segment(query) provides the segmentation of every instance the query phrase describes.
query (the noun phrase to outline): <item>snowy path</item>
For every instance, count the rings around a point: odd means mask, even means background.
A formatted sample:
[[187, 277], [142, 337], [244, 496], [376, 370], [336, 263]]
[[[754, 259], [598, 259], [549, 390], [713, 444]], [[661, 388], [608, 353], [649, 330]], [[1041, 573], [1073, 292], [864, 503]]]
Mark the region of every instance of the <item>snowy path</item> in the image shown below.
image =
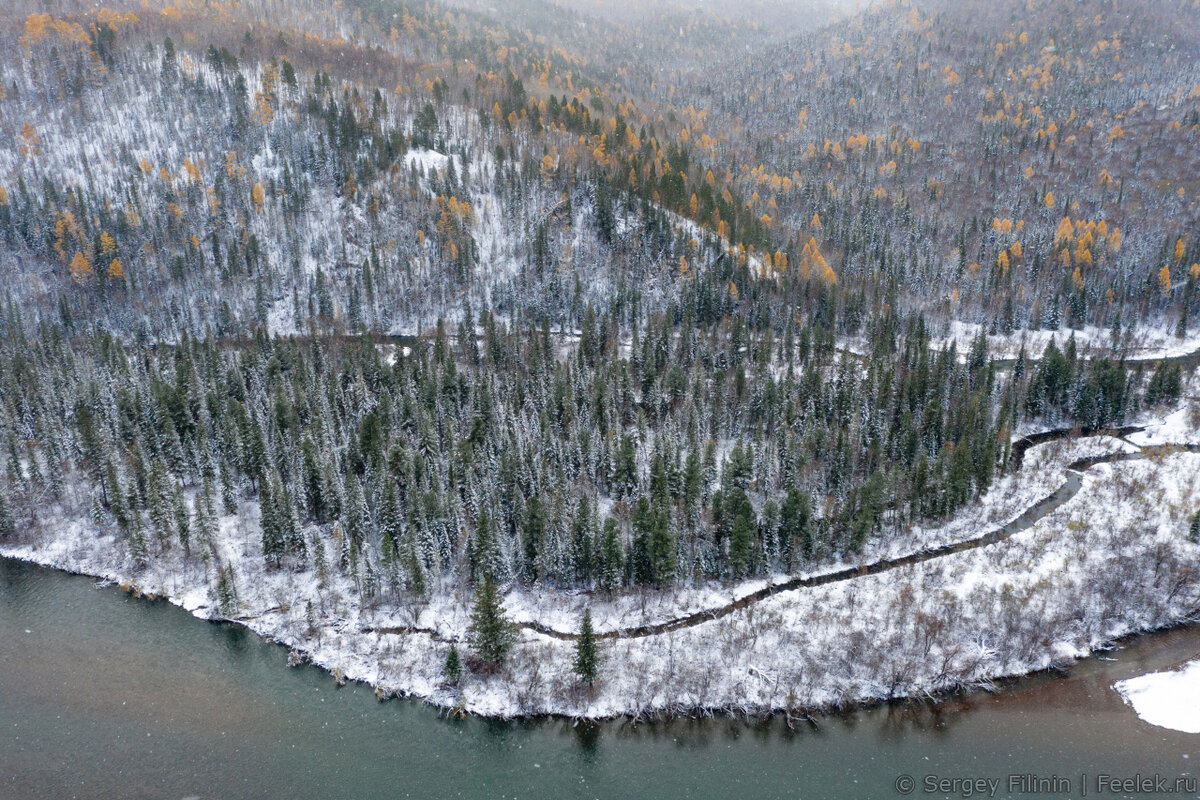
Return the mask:
[[[1129, 367], [1152, 366], [1160, 363], [1177, 364], [1186, 369], [1192, 369], [1200, 365], [1200, 347], [1184, 353], [1172, 353], [1168, 351], [1154, 352], [1123, 358], [1122, 363]], [[840, 345], [833, 348], [836, 352], [864, 363], [869, 362], [870, 356], [848, 345]], [[991, 363], [999, 370], [1011, 370], [1017, 362], [1016, 358], [992, 358]], [[1026, 355], [1025, 363], [1027, 367], [1037, 365], [1041, 360], [1040, 355]], [[958, 351], [960, 363], [967, 357], [968, 350], [964, 349]], [[930, 354], [940, 352], [940, 345], [930, 344]], [[1118, 360], [1116, 355], [1112, 355], [1113, 360]]]
[[[1064, 484], [1048, 496], [1038, 501], [1004, 525], [975, 537], [920, 550], [898, 557], [881, 559], [828, 572], [799, 576], [767, 586], [722, 605], [701, 610], [660, 622], [598, 632], [595, 638], [604, 640], [633, 639], [660, 635], [714, 621], [781, 593], [831, 584], [877, 574], [996, 544], [1028, 529], [1072, 499], [1083, 487], [1083, 472], [1103, 464], [1144, 459], [1152, 456], [1181, 451], [1200, 453], [1200, 444], [1150, 444], [1132, 452], [1123, 451], [1078, 459], [1067, 466], [1068, 476]], [[1013, 455], [1019, 465], [1024, 453], [1029, 447], [1074, 435], [1072, 429], [1059, 429], [1023, 438], [1014, 446]], [[443, 641], [457, 641], [434, 629], [417, 626], [365, 627], [359, 630], [364, 633], [408, 635], [418, 633]], [[520, 628], [563, 641], [578, 640], [578, 633], [559, 629], [534, 621], [517, 623]], [[1115, 429], [1097, 429], [1083, 432], [1081, 438], [1096, 436], [1116, 436], [1120, 438], [1142, 430], [1138, 425]]]
[[[601, 617], [615, 622], [596, 632], [604, 642], [605, 678], [592, 692], [580, 689], [571, 671], [575, 625], [558, 597], [514, 615], [523, 630], [510, 663], [500, 673], [470, 673], [457, 685], [447, 685], [443, 672], [449, 643], [463, 644], [468, 628], [466, 598], [446, 595], [430, 606], [382, 614], [363, 608], [342, 577], [322, 593], [311, 593], [310, 574], [257, 571], [252, 520], [228, 517], [222, 523], [220, 559], [237, 560], [242, 613], [229, 620], [293, 649], [294, 661], [309, 660], [343, 679], [374, 685], [380, 697], [415, 696], [439, 706], [495, 717], [553, 714], [593, 718], [713, 709], [739, 710], [822, 709], [899, 696], [924, 696], [1045, 668], [1121, 636], [1170, 624], [1191, 611], [1178, 603], [1180, 586], [1168, 568], [1160, 588], [1149, 573], [1142, 575], [1134, 611], [1113, 589], [1163, 551], [1151, 549], [1163, 524], [1178, 528], [1180, 498], [1191, 508], [1200, 493], [1200, 445], [1184, 425], [1164, 422], [1121, 440], [1118, 453], [1094, 445], [1119, 441], [1095, 432], [1077, 444], [1067, 430], [1052, 433], [1067, 445], [1058, 458], [1041, 447], [1025, 455], [1018, 477], [1046, 469], [1045, 456], [1058, 464], [1056, 483], [1042, 483], [995, 523], [956, 525], [951, 538], [871, 557], [869, 562], [744, 586], [743, 595], [706, 598], [635, 626], [620, 620], [633, 609], [617, 606]], [[202, 618], [218, 617], [209, 577], [180, 586], [175, 560], [132, 581], [122, 544], [111, 537], [88, 536], [85, 522], [50, 527], [51, 539], [1, 550], [6, 555], [127, 583], [137, 591], [164, 596]], [[1120, 496], [1133, 509], [1123, 515], [1095, 493], [1102, 484], [1105, 500]], [[306, 622], [306, 600], [320, 613], [316, 623]], [[1125, 462], [1123, 480], [1114, 472], [1115, 462]], [[1080, 626], [1077, 609], [1091, 609]], [[913, 598], [926, 602], [914, 614]]]

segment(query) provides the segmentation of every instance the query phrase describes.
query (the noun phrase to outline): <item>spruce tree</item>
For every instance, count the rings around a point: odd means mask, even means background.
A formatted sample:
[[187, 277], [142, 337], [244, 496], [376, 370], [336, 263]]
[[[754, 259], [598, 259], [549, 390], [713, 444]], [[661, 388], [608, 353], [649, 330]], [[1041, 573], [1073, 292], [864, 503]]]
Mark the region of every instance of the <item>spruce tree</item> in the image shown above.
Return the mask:
[[501, 571], [503, 567], [499, 546], [496, 540], [489, 514], [486, 509], [481, 509], [470, 554], [470, 575], [472, 583], [477, 583], [485, 578], [495, 581], [502, 579]]
[[278, 514], [277, 521], [280, 527], [280, 534], [285, 552], [293, 556], [303, 559], [307, 553], [306, 543], [301, 529], [290, 493], [285, 485], [277, 485], [275, 496]]
[[191, 521], [182, 487], [176, 484], [172, 493], [172, 511], [174, 516], [175, 528], [180, 544], [184, 548], [185, 554], [190, 555], [190, 545]]
[[134, 511], [131, 516], [131, 520], [128, 535], [129, 551], [137, 568], [144, 568], [149, 562], [149, 550], [141, 514], [139, 511]]
[[479, 657], [489, 668], [493, 668], [504, 661], [516, 640], [516, 628], [504, 616], [498, 586], [486, 576], [477, 588], [469, 629], [469, 640]]
[[1191, 541], [1200, 544], [1200, 511], [1196, 511], [1198, 512], [1192, 517], [1189, 533]]
[[669, 519], [666, 511], [660, 511], [655, 515], [649, 541], [649, 554], [652, 566], [653, 582], [658, 586], [664, 586], [672, 584], [675, 578], [676, 564], [676, 548], [675, 537], [670, 530]]
[[624, 560], [617, 521], [611, 517], [607, 517], [604, 523], [601, 546], [602, 566], [600, 577], [600, 587], [606, 592], [612, 593], [620, 584], [624, 568]]
[[457, 685], [461, 678], [463, 669], [460, 657], [456, 646], [452, 643], [445, 659], [445, 674], [448, 681], [453, 685]]
[[584, 612], [581, 623], [580, 632], [576, 644], [574, 670], [581, 680], [586, 681], [590, 687], [595, 682], [598, 672], [599, 663], [596, 640], [592, 625], [590, 608], [586, 608]]
[[260, 488], [260, 518], [262, 553], [268, 564], [276, 568], [280, 566], [285, 544], [282, 526], [280, 520], [280, 511], [274, 489], [267, 480], [262, 480]]
[[0, 537], [8, 536], [15, 532], [16, 525], [7, 493], [3, 488], [0, 488]]
[[202, 547], [211, 547], [217, 531], [217, 520], [211, 482], [206, 478], [199, 493], [195, 497], [193, 506], [194, 530], [200, 542]]
[[809, 496], [793, 488], [788, 491], [781, 510], [780, 531], [780, 546], [785, 564], [789, 565], [800, 559], [808, 560], [812, 556], [813, 550], [811, 515], [812, 502]]
[[215, 594], [219, 612], [227, 618], [237, 612], [238, 600], [233, 567], [231, 566], [218, 568], [218, 579]]
[[157, 457], [152, 463], [149, 473], [148, 503], [150, 521], [160, 548], [176, 536], [173, 527], [173, 509], [171, 499], [171, 490], [172, 482], [167, 473], [166, 464]]
[[546, 522], [543, 506], [537, 496], [529, 499], [522, 522], [521, 531], [524, 560], [524, 573], [526, 580], [530, 583], [536, 582], [539, 576], [538, 558], [545, 532]]

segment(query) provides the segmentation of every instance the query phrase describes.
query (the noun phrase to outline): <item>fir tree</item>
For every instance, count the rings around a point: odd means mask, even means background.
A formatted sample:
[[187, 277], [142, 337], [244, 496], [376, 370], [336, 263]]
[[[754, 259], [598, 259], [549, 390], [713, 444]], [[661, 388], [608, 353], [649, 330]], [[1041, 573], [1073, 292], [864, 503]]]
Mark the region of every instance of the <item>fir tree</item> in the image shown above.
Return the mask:
[[490, 668], [494, 668], [504, 661], [516, 640], [516, 628], [508, 621], [503, 612], [498, 586], [491, 580], [486, 577], [478, 586], [474, 602], [469, 629], [470, 643], [482, 661]]
[[590, 608], [586, 608], [582, 618], [579, 636], [576, 643], [574, 670], [581, 680], [585, 681], [589, 686], [594, 684], [597, 677], [599, 664], [596, 639], [593, 629]]
[[666, 511], [660, 511], [655, 516], [649, 542], [649, 554], [652, 566], [653, 582], [659, 586], [669, 585], [674, 581], [676, 566], [676, 543], [675, 538], [670, 529], [669, 519]]
[[148, 565], [149, 561], [149, 550], [146, 538], [146, 534], [142, 519], [141, 512], [135, 511], [131, 513], [128, 536], [129, 551], [136, 567], [140, 569]]
[[264, 480], [260, 487], [260, 519], [262, 552], [264, 558], [270, 566], [278, 568], [281, 563], [285, 545], [282, 527], [280, 520], [280, 511], [274, 490], [270, 483]]
[[486, 509], [481, 508], [470, 555], [470, 578], [473, 584], [485, 579], [496, 581], [501, 579], [502, 562], [498, 543], [495, 537], [490, 517]]
[[185, 497], [181, 486], [175, 485], [172, 495], [172, 506], [175, 528], [180, 544], [184, 548], [185, 554], [190, 555], [191, 521]]
[[149, 474], [148, 493], [149, 516], [159, 546], [161, 547], [175, 537], [171, 489], [171, 481], [167, 474], [166, 464], [160, 459], [156, 459], [152, 462]]
[[788, 491], [781, 509], [780, 530], [780, 548], [785, 562], [789, 565], [799, 559], [809, 560], [813, 554], [813, 541], [811, 519], [811, 500], [809, 496], [793, 488]]
[[522, 522], [522, 538], [524, 561], [524, 571], [525, 579], [530, 583], [536, 582], [539, 576], [538, 558], [545, 532], [546, 520], [542, 503], [537, 497], [533, 497], [528, 500]]
[[426, 591], [426, 582], [425, 573], [418, 547], [414, 529], [410, 526], [405, 535], [402, 555], [402, 559], [408, 576], [408, 590], [414, 595], [419, 597], [424, 595]]
[[456, 645], [452, 643], [445, 659], [444, 669], [447, 680], [453, 685], [457, 685], [461, 678], [463, 670], [459, 654]]
[[600, 576], [600, 586], [606, 592], [612, 593], [620, 584], [624, 568], [624, 559], [621, 543], [618, 522], [613, 517], [607, 517], [604, 522], [601, 547], [602, 565]]
[[219, 611], [224, 617], [229, 617], [236, 613], [238, 605], [238, 598], [233, 567], [231, 566], [218, 568], [218, 576], [215, 596]]
[[274, 495], [276, 500], [278, 515], [277, 519], [284, 550], [287, 554], [302, 560], [307, 554], [306, 544], [291, 497], [291, 492], [280, 482]]
[[16, 526], [11, 504], [6, 491], [0, 486], [0, 537], [9, 536], [15, 532]]
[[206, 477], [194, 500], [193, 506], [193, 529], [203, 548], [212, 548], [217, 531], [217, 521], [211, 483]]

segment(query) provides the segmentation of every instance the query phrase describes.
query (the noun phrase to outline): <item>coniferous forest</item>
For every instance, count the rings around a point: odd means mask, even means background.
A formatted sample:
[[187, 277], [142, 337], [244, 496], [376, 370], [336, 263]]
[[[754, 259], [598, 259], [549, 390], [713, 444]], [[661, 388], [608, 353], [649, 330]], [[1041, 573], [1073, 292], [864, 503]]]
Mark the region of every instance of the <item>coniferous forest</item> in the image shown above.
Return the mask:
[[[1197, 496], [1184, 479], [1196, 444], [1200, 227], [1200, 13], [1183, 0], [1149, 0], [1142, 15], [1105, 0], [1073, 4], [904, 0], [843, 13], [822, 4], [689, 9], [665, 0], [618, 11], [604, 3], [216, 2], [15, 3], [3, 13], [0, 71], [0, 546], [23, 557], [160, 588], [171, 575], [180, 603], [218, 619], [278, 618], [266, 632], [341, 673], [342, 663], [320, 650], [347, 619], [364, 635], [418, 637], [433, 661], [388, 673], [396, 690], [470, 707], [471, 680], [517, 687], [530, 663], [553, 662], [572, 686], [531, 684], [481, 713], [612, 713], [744, 705], [731, 683], [579, 707], [625, 669], [605, 643], [698, 627], [713, 596], [738, 630], [763, 629], [736, 604], [806, 588], [813, 575], [872, 564], [891, 603], [887, 625], [918, 625], [872, 656], [846, 649], [848, 667], [817, 663], [744, 706], [819, 705], [956, 686], [1045, 665], [1050, 641], [1083, 647], [1194, 612]], [[1112, 560], [1015, 587], [998, 566], [964, 565], [962, 574], [995, 573], [994, 605], [975, 595], [946, 600], [959, 578], [896, 577], [913, 563], [972, 550], [1027, 509], [1063, 528], [1038, 501], [1127, 446], [1123, 461], [1166, 459], [1164, 516], [1131, 554], [1072, 517], [1079, 553], [1116, 552]], [[1104, 607], [1115, 563], [1149, 563], [1156, 565], [1135, 610]], [[954, 624], [1001, 624], [1010, 626], [969, 658]], [[863, 668], [853, 684], [799, 691], [810, 676]], [[1137, 464], [1112, 468], [1129, 496], [1148, 483]], [[859, 604], [837, 595], [811, 617], [834, 614]], [[384, 647], [359, 640], [356, 659]], [[537, 636], [579, 647], [561, 654]], [[1108, 527], [1128, 533], [1125, 511]]]

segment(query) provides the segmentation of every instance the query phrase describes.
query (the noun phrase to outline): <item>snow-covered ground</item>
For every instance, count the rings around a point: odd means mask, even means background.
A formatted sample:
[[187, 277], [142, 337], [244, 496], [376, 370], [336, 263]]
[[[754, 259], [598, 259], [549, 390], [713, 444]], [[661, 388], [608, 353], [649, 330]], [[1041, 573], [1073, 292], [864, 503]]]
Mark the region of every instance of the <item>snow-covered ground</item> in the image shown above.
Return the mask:
[[[1062, 328], [1057, 330], [1023, 329], [1004, 334], [987, 334], [989, 357], [1000, 361], [1016, 359], [1024, 348], [1027, 359], [1038, 360], [1052, 340], [1060, 350], [1064, 351], [1073, 335], [1079, 356], [1123, 352], [1126, 358], [1139, 361], [1185, 356], [1200, 351], [1200, 331], [1195, 331], [1182, 338], [1177, 337], [1172, 328], [1141, 325], [1129, 333], [1127, 346], [1124, 332], [1121, 339], [1115, 342], [1109, 329], [1088, 326], [1077, 330]], [[982, 326], [956, 320], [942, 326], [933, 325], [930, 346], [935, 349], [946, 349], [953, 341], [961, 362], [965, 360]], [[865, 357], [870, 351], [869, 343], [861, 337], [847, 339], [841, 344], [846, 352]]]
[[1187, 663], [1180, 670], [1152, 673], [1115, 683], [1115, 688], [1143, 720], [1154, 725], [1184, 732], [1200, 734], [1200, 660]]
[[[1056, 330], [1020, 330], [1007, 334], [989, 334], [987, 338], [991, 357], [999, 359], [1016, 358], [1023, 347], [1028, 358], [1039, 358], [1051, 340], [1061, 349], [1065, 348], [1072, 335], [1081, 354], [1093, 350], [1105, 351], [1117, 348], [1122, 342], [1114, 342], [1111, 330], [1089, 325], [1077, 330], [1066, 328]], [[1131, 343], [1126, 352], [1127, 357], [1133, 359], [1148, 359], [1181, 356], [1200, 350], [1200, 332], [1196, 331], [1182, 338], [1176, 337], [1173, 326], [1153, 327], [1139, 325], [1135, 334], [1128, 337]], [[955, 320], [949, 323], [943, 332], [934, 328], [933, 347], [945, 348], [954, 340], [959, 354], [967, 354], [982, 325]]]
[[1198, 409], [1191, 407], [1185, 407], [1174, 412], [1165, 418], [1147, 424], [1144, 431], [1132, 434], [1128, 437], [1128, 441], [1138, 446], [1146, 446], [1170, 443], [1181, 444], [1193, 444], [1200, 443], [1200, 426], [1197, 425]]
[[[1176, 452], [1149, 459], [1098, 465], [1085, 473], [1079, 494], [1029, 528], [1001, 542], [908, 566], [813, 588], [781, 592], [716, 619], [660, 635], [602, 641], [601, 679], [592, 690], [578, 685], [572, 671], [574, 643], [524, 628], [505, 668], [492, 675], [468, 674], [457, 688], [445, 683], [442, 666], [450, 643], [466, 641], [471, 596], [450, 584], [432, 585], [429, 599], [365, 606], [322, 537], [309, 536], [314, 561], [328, 566], [301, 571], [264, 569], [255, 505], [244, 503], [239, 514], [222, 518], [214, 558], [233, 567], [238, 597], [237, 620], [345, 678], [366, 681], [384, 695], [407, 695], [485, 715], [558, 714], [591, 717], [722, 708], [751, 711], [826, 707], [982, 684], [1083, 656], [1116, 637], [1169, 624], [1193, 614], [1200, 600], [1200, 580], [1194, 570], [1200, 547], [1186, 539], [1188, 519], [1200, 505], [1200, 454]], [[0, 545], [2, 554], [105, 578], [168, 598], [202, 618], [217, 617], [215, 565], [184, 556], [178, 546], [159, 553], [145, 570], [136, 571], [123, 542], [80, 519], [50, 519], [25, 541]], [[862, 560], [894, 555], [943, 542], [973, 538], [1014, 517], [1062, 484], [1065, 464], [1085, 455], [1131, 451], [1128, 441], [1100, 437], [1033, 447], [1018, 477], [1003, 477], [986, 497], [945, 526], [911, 531], [886, 546], [872, 544]], [[505, 604], [511, 618], [574, 632], [583, 608], [590, 605], [598, 631], [626, 628], [726, 604], [765, 585], [762, 580], [654, 594], [633, 594], [609, 600], [583, 593], [509, 592]], [[1172, 434], [1196, 435], [1172, 416], [1165, 425]]]

